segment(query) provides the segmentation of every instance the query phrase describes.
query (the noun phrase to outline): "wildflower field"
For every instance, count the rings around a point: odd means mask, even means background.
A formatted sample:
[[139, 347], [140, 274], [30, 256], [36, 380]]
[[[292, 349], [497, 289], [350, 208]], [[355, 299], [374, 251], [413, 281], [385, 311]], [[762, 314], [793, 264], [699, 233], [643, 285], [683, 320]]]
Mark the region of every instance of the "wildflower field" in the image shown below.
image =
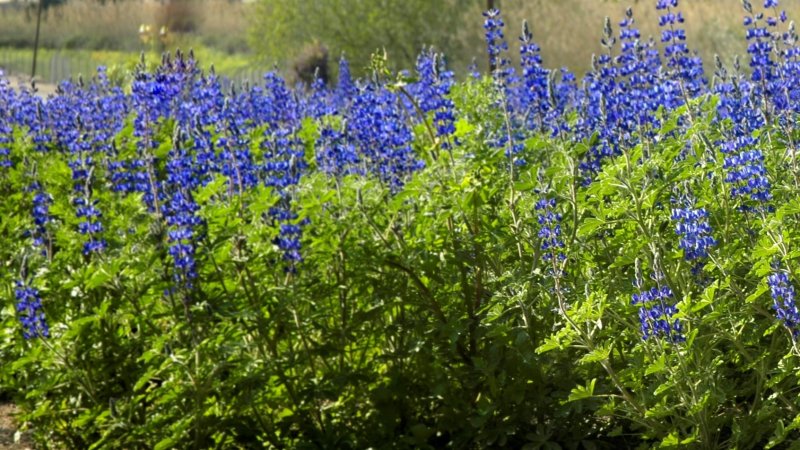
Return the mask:
[[[454, 75], [433, 48], [422, 51], [413, 70], [392, 73], [385, 57], [377, 53], [364, 79], [352, 79], [346, 59], [340, 60], [338, 82], [292, 88], [274, 72], [251, 84], [227, 89], [213, 70], [203, 71], [191, 53], [165, 56], [157, 68], [137, 67], [129, 86], [117, 87], [101, 67], [92, 79], [67, 81], [48, 99], [0, 80], [0, 396], [17, 404], [20, 422], [42, 448], [98, 449], [313, 448], [443, 448], [600, 449], [649, 448], [800, 448], [800, 321], [794, 285], [800, 281], [800, 39], [776, 0], [744, 1], [742, 34], [748, 53], [729, 65], [700, 61], [687, 41], [678, 0], [655, 0], [662, 32], [654, 39], [641, 36], [630, 9], [607, 21], [590, 71], [584, 78], [544, 65], [533, 29], [506, 27], [498, 10], [483, 14], [491, 72]], [[511, 52], [519, 51], [520, 68], [509, 64]]]

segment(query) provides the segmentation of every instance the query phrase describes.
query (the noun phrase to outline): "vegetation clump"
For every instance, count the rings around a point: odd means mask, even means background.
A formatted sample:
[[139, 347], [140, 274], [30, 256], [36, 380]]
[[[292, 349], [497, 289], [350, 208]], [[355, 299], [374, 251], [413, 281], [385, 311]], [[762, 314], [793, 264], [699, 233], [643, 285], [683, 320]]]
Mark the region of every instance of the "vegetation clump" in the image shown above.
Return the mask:
[[687, 40], [678, 0], [657, 0], [660, 41], [643, 38], [632, 10], [604, 26], [601, 49], [585, 77], [545, 67], [534, 27], [522, 26], [518, 67], [511, 63], [508, 27], [497, 9], [484, 13], [484, 31], [492, 72], [456, 81], [443, 56], [428, 48], [416, 58], [414, 70], [394, 72], [382, 52], [372, 56], [366, 78], [352, 78], [347, 60], [340, 60], [336, 84], [313, 80], [308, 88], [293, 90], [274, 72], [260, 82], [227, 90], [215, 71], [202, 72], [193, 54], [166, 55], [155, 69], [138, 66], [127, 89], [114, 86], [103, 67], [91, 80], [61, 83], [58, 93], [45, 99], [0, 81], [0, 285], [4, 306], [0, 311], [0, 389], [14, 400], [40, 446], [59, 448], [670, 448], [783, 448], [798, 439], [800, 359], [796, 290], [800, 232], [800, 169], [797, 155], [800, 78], [796, 28], [774, 0], [744, 5], [748, 71], [718, 61], [709, 76]]

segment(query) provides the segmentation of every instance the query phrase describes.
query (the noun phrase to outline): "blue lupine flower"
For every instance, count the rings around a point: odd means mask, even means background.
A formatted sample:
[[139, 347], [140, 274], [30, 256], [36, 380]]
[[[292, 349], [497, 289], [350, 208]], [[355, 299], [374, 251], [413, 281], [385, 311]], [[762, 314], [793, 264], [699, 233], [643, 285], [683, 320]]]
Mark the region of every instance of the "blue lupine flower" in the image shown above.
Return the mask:
[[728, 120], [731, 124], [723, 129], [724, 140], [718, 143], [724, 155], [723, 168], [725, 172], [725, 182], [729, 184], [732, 198], [742, 200], [741, 210], [761, 209], [772, 198], [770, 181], [769, 182], [762, 152], [757, 147], [759, 142], [753, 136], [753, 132], [763, 126], [766, 115], [761, 111], [759, 97], [765, 93], [764, 89], [755, 87], [759, 84], [765, 85], [768, 81], [751, 82], [741, 79], [724, 79], [714, 87], [720, 98], [717, 108], [718, 121]]
[[631, 305], [640, 305], [639, 310], [640, 329], [643, 341], [652, 338], [662, 338], [669, 342], [676, 343], [685, 341], [682, 324], [679, 319], [673, 317], [679, 310], [673, 305], [673, 291], [666, 284], [659, 287], [654, 287], [632, 295]]
[[366, 174], [363, 169], [360, 157], [354, 145], [343, 132], [327, 127], [321, 130], [319, 138], [316, 143], [317, 150], [316, 155], [317, 167], [324, 173], [335, 176], [342, 176], [350, 174]]
[[795, 290], [786, 273], [780, 270], [779, 265], [775, 264], [773, 266], [774, 272], [767, 277], [768, 284], [770, 288], [773, 301], [773, 308], [779, 321], [791, 332], [793, 339], [797, 339], [800, 322], [800, 313], [795, 303]]
[[560, 213], [555, 212], [556, 203], [554, 198], [542, 198], [534, 205], [537, 212], [537, 220], [540, 226], [538, 236], [541, 241], [540, 249], [543, 253], [542, 260], [550, 262], [555, 260], [562, 261], [567, 257], [563, 253], [564, 243], [561, 237], [561, 221], [562, 217]]
[[[762, 13], [754, 14], [748, 1], [744, 0], [743, 5], [748, 13], [744, 21], [746, 28], [747, 51], [750, 58], [750, 66], [752, 73], [750, 77], [752, 94], [757, 100], [756, 107], [767, 120], [772, 116], [774, 107], [781, 109], [785, 108], [781, 83], [781, 68], [773, 56], [780, 35], [771, 31], [778, 25], [778, 18], [771, 16], [766, 16]], [[777, 1], [767, 0], [763, 3], [765, 8], [777, 8]]]
[[654, 88], [659, 82], [659, 71], [661, 67], [659, 55], [652, 41], [641, 42], [639, 29], [635, 27], [633, 12], [629, 7], [624, 18], [619, 24], [619, 40], [622, 52], [613, 60], [618, 71], [617, 94], [618, 99], [615, 125], [618, 143], [627, 147], [633, 147], [641, 141], [651, 139], [655, 130], [659, 127], [655, 112], [660, 106], [664, 106], [664, 100]]
[[534, 42], [527, 21], [523, 23], [523, 32], [520, 38], [520, 61], [522, 68], [522, 90], [520, 101], [526, 124], [530, 127], [542, 131], [548, 128], [553, 129], [548, 119], [553, 118], [548, 114], [552, 108], [548, 88], [550, 72], [542, 67], [542, 60], [539, 46]]
[[682, 91], [674, 94], [675, 107], [682, 103], [685, 97], [693, 98], [705, 90], [707, 82], [703, 76], [703, 66], [702, 61], [698, 56], [691, 53], [686, 43], [686, 34], [684, 29], [679, 27], [686, 21], [681, 12], [674, 13], [674, 9], [678, 7], [678, 0], [657, 0], [656, 9], [661, 12], [659, 18], [659, 25], [662, 29], [661, 42], [665, 44], [664, 50], [666, 59], [669, 78], [663, 81], [668, 85], [678, 83]]
[[34, 246], [41, 248], [42, 254], [46, 255], [50, 248], [52, 237], [47, 226], [52, 220], [49, 209], [53, 201], [52, 197], [46, 193], [42, 185], [37, 180], [30, 184], [26, 190], [33, 194], [31, 215], [34, 221], [34, 229], [27, 234], [32, 238]]
[[684, 250], [684, 257], [687, 261], [694, 262], [708, 257], [708, 252], [712, 247], [716, 246], [717, 242], [712, 235], [712, 230], [708, 222], [708, 213], [704, 208], [694, 209], [691, 204], [687, 204], [682, 208], [673, 208], [671, 218], [675, 223], [675, 231], [680, 236], [679, 247]]
[[489, 58], [489, 62], [493, 77], [499, 84], [504, 85], [507, 83], [508, 79], [513, 73], [513, 69], [508, 58], [503, 55], [508, 51], [508, 45], [505, 39], [503, 29], [505, 25], [500, 14], [500, 10], [493, 9], [482, 13], [485, 18], [484, 24], [485, 36]]
[[231, 191], [235, 191], [237, 195], [242, 195], [248, 190], [258, 184], [258, 178], [257, 169], [254, 163], [249, 147], [249, 141], [247, 137], [235, 131], [231, 131], [232, 137], [220, 137], [217, 142], [217, 147], [221, 149], [219, 156], [220, 173], [226, 176], [231, 187]]
[[726, 156], [723, 167], [726, 169], [726, 176], [725, 181], [732, 184], [731, 195], [734, 197], [748, 197], [755, 201], [764, 203], [768, 201], [772, 198], [770, 190], [770, 183], [766, 177], [767, 173], [764, 164], [764, 158], [761, 150], [749, 150], [736, 155]]
[[332, 116], [338, 111], [333, 100], [335, 94], [328, 89], [325, 81], [318, 77], [315, 77], [311, 85], [310, 90], [311, 94], [301, 99], [303, 114], [304, 117], [309, 117], [315, 119], [319, 119], [326, 116]]
[[40, 338], [46, 338], [50, 335], [48, 326], [43, 309], [41, 298], [38, 290], [28, 285], [25, 282], [17, 280], [15, 290], [16, 310], [23, 329], [23, 335], [25, 339]]
[[420, 80], [411, 87], [422, 111], [426, 113], [433, 113], [433, 123], [437, 136], [443, 140], [442, 145], [445, 149], [450, 145], [449, 138], [455, 131], [454, 103], [449, 97], [454, 76], [451, 71], [446, 70], [442, 56], [430, 51], [424, 51], [418, 56], [416, 68]]
[[179, 287], [190, 290], [193, 286], [193, 282], [197, 275], [195, 258], [194, 229], [203, 222], [196, 214], [199, 207], [195, 204], [186, 190], [181, 189], [174, 192], [164, 204], [164, 215], [167, 224], [170, 228], [167, 236], [170, 243], [169, 253], [172, 257], [175, 271], [173, 278]]
[[345, 107], [356, 94], [357, 88], [352, 79], [348, 60], [343, 55], [339, 62], [339, 67], [338, 80], [336, 90], [337, 103], [339, 107]]
[[[76, 216], [83, 219], [78, 225], [78, 231], [87, 236], [82, 249], [85, 255], [104, 251], [108, 243], [102, 238], [103, 226], [100, 220], [101, 216], [93, 191], [98, 183], [97, 172], [102, 169], [103, 163], [111, 159], [114, 153], [113, 139], [122, 129], [127, 112], [127, 102], [121, 89], [111, 86], [104, 67], [99, 67], [96, 77], [87, 86], [82, 80], [77, 83], [64, 82], [59, 86], [60, 94], [47, 101], [46, 114], [50, 122], [54, 147], [69, 154], [68, 164], [72, 172], [74, 198], [72, 203], [76, 208]], [[106, 165], [112, 173], [121, 166], [113, 164]], [[42, 141], [36, 146], [45, 150], [47, 145]]]
[[397, 192], [404, 185], [406, 178], [424, 166], [424, 162], [417, 158], [411, 146], [413, 135], [408, 123], [403, 119], [404, 112], [397, 95], [380, 86], [370, 85], [361, 90], [348, 110], [346, 126], [347, 135], [351, 137], [361, 161], [367, 166], [362, 169], [373, 174], [390, 188], [391, 192]]
[[4, 74], [0, 69], [0, 170], [11, 167], [12, 163], [10, 159], [10, 148], [12, 140], [12, 111], [11, 107], [15, 102], [15, 94]]
[[586, 76], [584, 81], [585, 89], [579, 108], [579, 119], [576, 125], [576, 140], [588, 139], [596, 134], [596, 142], [589, 150], [579, 165], [587, 183], [599, 172], [605, 158], [616, 156], [621, 153], [617, 128], [619, 120], [619, 71], [612, 56], [612, 49], [616, 41], [610, 21], [607, 17], [602, 42], [607, 51], [593, 59], [592, 69]]

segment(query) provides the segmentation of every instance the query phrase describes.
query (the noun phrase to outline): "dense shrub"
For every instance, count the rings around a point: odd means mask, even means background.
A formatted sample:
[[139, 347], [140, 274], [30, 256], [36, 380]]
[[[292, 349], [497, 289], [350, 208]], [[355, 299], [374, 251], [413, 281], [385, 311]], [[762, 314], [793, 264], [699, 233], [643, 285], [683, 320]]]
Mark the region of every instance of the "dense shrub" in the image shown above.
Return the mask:
[[373, 57], [370, 79], [353, 81], [343, 60], [337, 86], [293, 92], [273, 73], [262, 84], [224, 93], [215, 74], [200, 72], [192, 56], [165, 57], [157, 71], [137, 70], [129, 93], [110, 85], [102, 68], [90, 83], [66, 83], [47, 101], [0, 83], [0, 210], [2, 315], [0, 387], [17, 402], [42, 447], [95, 448], [631, 448], [635, 447], [754, 448], [787, 446], [798, 436], [798, 311], [795, 304], [798, 216], [796, 37], [792, 26], [767, 0], [768, 17], [745, 3], [752, 73], [716, 66], [713, 88], [684, 40], [676, 0], [659, 0], [663, 48], [640, 38], [629, 10], [617, 30], [609, 20], [604, 30], [604, 49], [580, 86], [572, 73], [546, 70], [527, 25], [521, 35], [521, 72], [508, 64], [503, 23], [497, 11], [486, 12], [485, 29], [494, 72], [456, 84], [439, 54], [422, 52], [414, 72], [391, 73], [382, 57]]
[[[332, 55], [346, 54], [353, 64], [353, 69], [360, 75], [369, 63], [371, 54], [378, 50], [385, 50], [390, 56], [389, 63], [394, 67], [407, 67], [412, 64], [421, 47], [435, 43], [439, 49], [447, 49], [449, 55], [465, 65], [470, 61], [464, 54], [465, 43], [470, 40], [461, 29], [467, 16], [478, 3], [449, 0], [430, 1], [424, 0], [383, 0], [379, 2], [363, 2], [359, 0], [297, 0], [290, 2], [271, 0], [258, 0], [248, 18], [250, 25], [248, 32], [250, 46], [261, 59], [270, 64], [286, 64], [289, 68], [297, 55], [309, 44], [318, 42], [330, 49]], [[469, 27], [469, 38], [479, 38], [478, 27]]]

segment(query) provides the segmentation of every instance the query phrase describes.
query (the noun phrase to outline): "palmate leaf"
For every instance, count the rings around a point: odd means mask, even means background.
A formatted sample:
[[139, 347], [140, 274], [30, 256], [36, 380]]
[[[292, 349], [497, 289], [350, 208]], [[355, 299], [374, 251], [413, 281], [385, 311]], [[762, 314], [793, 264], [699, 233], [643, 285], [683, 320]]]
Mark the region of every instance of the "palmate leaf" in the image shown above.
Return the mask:
[[578, 386], [572, 389], [566, 401], [571, 402], [587, 399], [593, 397], [596, 383], [596, 379], [592, 379], [584, 386]]
[[580, 358], [579, 363], [583, 364], [592, 363], [597, 363], [605, 361], [608, 359], [612, 349], [610, 343], [605, 345], [597, 347], [585, 354]]

